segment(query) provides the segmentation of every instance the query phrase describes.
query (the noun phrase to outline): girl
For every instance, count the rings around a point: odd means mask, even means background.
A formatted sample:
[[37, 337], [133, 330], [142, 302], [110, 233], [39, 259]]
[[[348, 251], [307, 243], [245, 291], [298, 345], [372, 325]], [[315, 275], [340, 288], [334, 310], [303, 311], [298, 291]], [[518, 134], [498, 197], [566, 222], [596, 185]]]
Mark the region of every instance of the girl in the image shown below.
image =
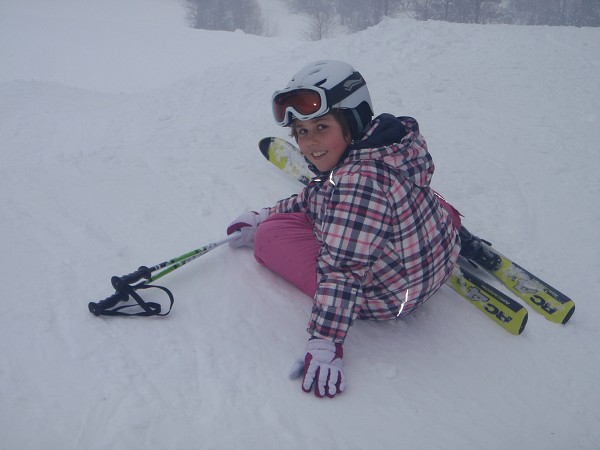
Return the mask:
[[389, 320], [408, 315], [432, 295], [449, 278], [460, 251], [460, 215], [430, 188], [434, 165], [415, 119], [382, 114], [374, 119], [370, 96], [364, 79], [351, 65], [338, 61], [326, 60], [310, 64], [298, 72], [284, 90], [274, 92], [272, 103], [275, 120], [281, 126], [288, 127], [311, 168], [317, 175], [302, 192], [261, 211], [244, 213], [228, 227], [228, 234], [241, 229], [240, 237], [231, 243], [235, 247], [253, 245], [257, 261], [291, 282], [313, 299], [313, 307], [307, 330], [310, 336], [302, 369], [302, 389], [308, 393], [314, 388], [315, 395], [332, 397], [345, 389], [345, 379], [342, 371], [343, 343], [355, 319]]

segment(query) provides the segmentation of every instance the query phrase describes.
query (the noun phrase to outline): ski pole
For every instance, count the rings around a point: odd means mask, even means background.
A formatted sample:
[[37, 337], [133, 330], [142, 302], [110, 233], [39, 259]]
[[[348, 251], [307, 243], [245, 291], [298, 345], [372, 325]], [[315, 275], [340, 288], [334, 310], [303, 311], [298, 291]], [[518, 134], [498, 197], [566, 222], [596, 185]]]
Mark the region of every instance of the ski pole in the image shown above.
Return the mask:
[[[214, 249], [224, 244], [237, 238], [240, 232], [238, 231], [230, 235], [225, 238], [196, 249], [177, 257], [151, 267], [141, 266], [134, 272], [121, 276], [112, 276], [111, 283], [116, 292], [103, 300], [96, 302], [90, 302], [87, 307], [91, 313], [98, 316], [113, 308], [120, 302], [128, 300], [129, 295], [135, 295], [135, 290], [150, 287], [149, 284], [168, 274]], [[153, 272], [161, 270], [153, 276]], [[138, 285], [132, 284], [142, 281]], [[140, 303], [139, 295], [136, 299]], [[165, 291], [170, 294], [169, 290]]]

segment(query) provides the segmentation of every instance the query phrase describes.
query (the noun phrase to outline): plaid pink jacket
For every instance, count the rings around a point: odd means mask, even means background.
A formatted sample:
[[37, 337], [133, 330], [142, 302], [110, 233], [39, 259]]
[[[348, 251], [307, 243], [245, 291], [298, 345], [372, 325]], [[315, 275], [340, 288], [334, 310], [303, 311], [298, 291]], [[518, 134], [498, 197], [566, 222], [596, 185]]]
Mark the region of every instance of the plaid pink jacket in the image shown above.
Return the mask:
[[[355, 318], [383, 320], [401, 317], [410, 313], [433, 294], [448, 279], [460, 250], [458, 234], [445, 210], [441, 207], [429, 184], [435, 168], [423, 137], [419, 134], [417, 122], [411, 118], [393, 119], [402, 121], [406, 133], [400, 142], [375, 148], [351, 148], [346, 158], [326, 177], [315, 179], [298, 195], [280, 201], [271, 209], [271, 213], [304, 212], [312, 220], [314, 232], [321, 248], [317, 263], [318, 285], [308, 329], [310, 335], [342, 343]], [[376, 132], [381, 120], [376, 120], [364, 139]]]

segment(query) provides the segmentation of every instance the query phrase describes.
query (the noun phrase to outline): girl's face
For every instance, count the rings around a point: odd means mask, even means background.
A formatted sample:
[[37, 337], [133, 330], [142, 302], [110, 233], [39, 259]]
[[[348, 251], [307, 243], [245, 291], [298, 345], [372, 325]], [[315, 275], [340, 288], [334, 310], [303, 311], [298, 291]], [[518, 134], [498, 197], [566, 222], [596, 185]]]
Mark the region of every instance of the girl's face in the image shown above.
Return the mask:
[[321, 172], [328, 172], [336, 166], [345, 150], [351, 141], [350, 136], [344, 136], [341, 125], [338, 122], [331, 114], [327, 114], [318, 118], [303, 121], [297, 120], [295, 124], [295, 129], [297, 133], [297, 142], [302, 153]]

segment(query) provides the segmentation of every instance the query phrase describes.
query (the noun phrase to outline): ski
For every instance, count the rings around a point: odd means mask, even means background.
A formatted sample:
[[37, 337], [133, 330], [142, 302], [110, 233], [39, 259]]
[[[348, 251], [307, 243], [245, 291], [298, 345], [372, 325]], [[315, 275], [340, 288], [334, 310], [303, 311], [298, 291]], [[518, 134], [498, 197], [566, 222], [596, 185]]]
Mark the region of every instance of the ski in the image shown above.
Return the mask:
[[308, 168], [307, 164], [297, 147], [294, 146], [284, 139], [273, 137], [268, 137], [260, 140], [258, 147], [265, 158], [272, 164], [305, 185], [307, 185], [310, 180], [314, 175]]
[[284, 139], [273, 137], [267, 137], [259, 140], [259, 148], [264, 157], [275, 166], [305, 185], [315, 176], [308, 168], [307, 164], [299, 149], [289, 142]]
[[[499, 269], [486, 271], [493, 276], [513, 294], [524, 301], [545, 318], [555, 323], [565, 324], [574, 312], [575, 306], [572, 300], [550, 285], [526, 270], [488, 245], [487, 248], [501, 259]], [[527, 321], [527, 310], [516, 300], [500, 291], [478, 276], [462, 261], [454, 270], [447, 284], [471, 303], [513, 334], [521, 334]], [[284, 139], [273, 137], [266, 137], [259, 142], [260, 151], [267, 160], [305, 185], [314, 177], [298, 148]]]
[[484, 269], [496, 278], [508, 289], [515, 295], [526, 302], [530, 307], [550, 321], [555, 323], [564, 324], [568, 322], [575, 310], [575, 305], [573, 301], [564, 294], [528, 271], [502, 254], [492, 247], [482, 242], [487, 248], [491, 252], [498, 256], [501, 262], [498, 269], [494, 270]]
[[518, 335], [522, 333], [526, 325], [528, 318], [528, 311], [520, 303], [484, 281], [469, 270], [465, 265], [459, 263], [454, 266], [452, 274], [446, 283], [451, 288], [507, 331], [514, 335]]

